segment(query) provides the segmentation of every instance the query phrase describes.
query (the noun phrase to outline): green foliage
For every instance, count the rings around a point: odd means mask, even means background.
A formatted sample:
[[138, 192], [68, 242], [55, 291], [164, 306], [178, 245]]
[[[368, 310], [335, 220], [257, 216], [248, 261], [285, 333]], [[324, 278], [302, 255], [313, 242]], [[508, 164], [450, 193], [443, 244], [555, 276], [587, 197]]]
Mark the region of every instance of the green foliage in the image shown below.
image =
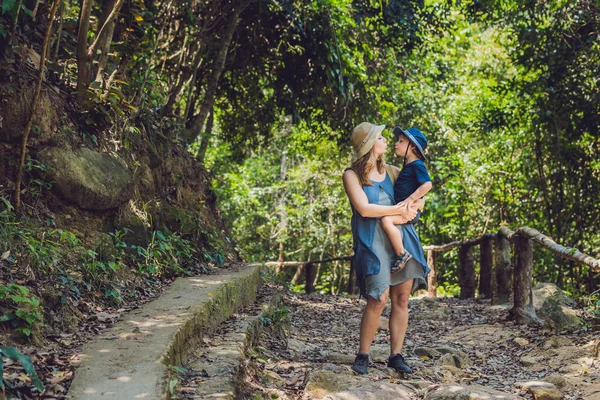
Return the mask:
[[266, 327], [271, 330], [273, 334], [281, 338], [286, 337], [289, 321], [288, 322], [289, 313], [289, 309], [286, 307], [281, 305], [276, 307], [270, 307], [263, 311], [259, 317], [259, 319], [263, 324]]
[[7, 309], [0, 317], [0, 323], [9, 322], [13, 328], [27, 336], [29, 336], [44, 326], [43, 321], [43, 313], [38, 299], [30, 291], [27, 287], [14, 284], [9, 284], [5, 286], [0, 286], [0, 307]]
[[16, 361], [20, 362], [25, 372], [31, 379], [35, 387], [41, 392], [45, 390], [42, 382], [37, 375], [34, 367], [30, 357], [22, 354], [14, 347], [8, 347], [0, 346], [0, 390], [4, 391], [4, 384], [10, 387], [9, 383], [4, 381], [3, 377], [4, 367], [4, 363], [2, 357], [6, 357]]
[[156, 275], [171, 275], [187, 273], [186, 267], [190, 261], [194, 258], [196, 251], [192, 242], [182, 238], [175, 233], [170, 232], [166, 227], [162, 230], [154, 231], [147, 247], [137, 246], [133, 245], [129, 246], [136, 251], [136, 256], [138, 271], [143, 274]]

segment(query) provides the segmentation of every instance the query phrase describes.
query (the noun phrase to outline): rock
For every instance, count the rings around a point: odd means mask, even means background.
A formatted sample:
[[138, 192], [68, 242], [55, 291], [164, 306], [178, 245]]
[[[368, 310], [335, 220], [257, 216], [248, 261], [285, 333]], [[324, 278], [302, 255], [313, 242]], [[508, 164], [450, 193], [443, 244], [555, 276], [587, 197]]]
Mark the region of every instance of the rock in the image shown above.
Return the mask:
[[470, 385], [449, 384], [445, 385], [442, 385], [436, 388], [425, 397], [426, 400], [478, 400], [483, 399], [506, 400], [517, 400], [519, 397], [479, 385]]
[[581, 328], [584, 324], [582, 320], [577, 315], [575, 311], [567, 307], [563, 306], [559, 300], [553, 297], [549, 297], [544, 302], [538, 313], [539, 316], [545, 320], [544, 325], [554, 331], [559, 332], [567, 330], [571, 331]]
[[[443, 346], [434, 348], [439, 352], [443, 354], [448, 354], [452, 355], [453, 361], [450, 365], [454, 365], [458, 368], [466, 368], [472, 366], [473, 364], [468, 355], [464, 352], [460, 350], [456, 349], [452, 347]], [[448, 358], [446, 358], [446, 361], [440, 365], [448, 364]]]
[[440, 366], [449, 365], [460, 369], [469, 367], [473, 365], [472, 361], [469, 358], [465, 353], [461, 352], [459, 354], [455, 354], [447, 353], [442, 355], [435, 363], [436, 366]]
[[74, 203], [83, 209], [100, 211], [118, 207], [132, 198], [133, 192], [133, 177], [130, 171], [117, 159], [111, 155], [84, 148], [73, 149], [53, 147], [44, 149], [38, 153], [38, 160], [48, 167], [48, 178], [55, 182], [53, 188], [57, 190], [65, 199]]
[[[8, 84], [2, 83], [0, 87], [0, 117], [0, 142], [13, 143], [20, 143], [31, 112], [31, 102], [36, 84], [27, 82], [27, 79], [19, 79]], [[47, 90], [41, 90], [33, 115], [32, 125], [39, 127], [31, 130], [30, 136], [46, 141], [53, 136], [63, 136], [56, 133], [61, 126], [66, 126], [68, 121], [62, 121], [58, 111], [63, 109], [64, 101], [51, 91]]]
[[345, 354], [337, 352], [329, 352], [325, 358], [330, 362], [332, 363], [339, 364], [345, 364], [349, 365], [353, 364], [355, 358], [355, 354]]
[[516, 383], [516, 386], [520, 387], [522, 390], [526, 390], [533, 395], [535, 400], [558, 400], [562, 399], [562, 395], [561, 391], [556, 388], [552, 383], [541, 381], [531, 381], [525, 382]]
[[304, 342], [293, 338], [289, 338], [287, 342], [287, 349], [295, 353], [300, 354], [311, 350], [315, 348], [315, 345], [311, 343]]
[[468, 375], [465, 371], [451, 364], [445, 365], [439, 365], [439, 373], [441, 373], [443, 377], [443, 382], [450, 383], [455, 382]]
[[379, 321], [378, 328], [380, 330], [389, 330], [389, 319], [383, 316], [381, 316]]
[[427, 347], [419, 347], [414, 350], [414, 354], [415, 354], [420, 357], [426, 357], [430, 359], [437, 357], [439, 357], [442, 353], [435, 349]]
[[532, 288], [533, 300], [534, 308], [537, 310], [541, 309], [545, 300], [549, 298], [553, 298], [558, 301], [558, 303], [562, 305], [571, 306], [575, 305], [575, 301], [571, 298], [562, 292], [562, 291], [556, 284], [550, 283], [542, 282], [537, 284]]
[[565, 337], [559, 336], [553, 336], [546, 340], [546, 341], [543, 346], [543, 348], [547, 350], [548, 349], [561, 347], [572, 346], [574, 342], [570, 339]]
[[513, 340], [517, 345], [523, 347], [529, 344], [529, 343], [526, 339], [518, 337]]
[[427, 309], [435, 309], [443, 307], [438, 298], [424, 297], [420, 299]]
[[114, 240], [108, 233], [98, 232], [91, 238], [92, 248], [97, 254], [97, 259], [101, 261], [114, 261], [118, 257], [118, 253], [117, 249], [114, 244]]
[[310, 373], [306, 389], [307, 394], [314, 396], [314, 398], [326, 398], [330, 400], [347, 400], [351, 399], [372, 400], [409, 400], [415, 392], [414, 388], [406, 386], [402, 384], [395, 384], [382, 380], [374, 382], [361, 376], [351, 375], [348, 373], [337, 373], [322, 371], [314, 371]]
[[385, 344], [381, 344], [377, 343], [379, 344], [372, 344], [370, 354], [372, 361], [379, 362], [387, 362], [390, 355], [390, 345], [386, 343]]
[[519, 361], [524, 367], [529, 367], [537, 364], [538, 362], [537, 358], [530, 356], [522, 356]]
[[560, 389], [564, 388], [567, 384], [566, 380], [562, 375], [558, 374], [553, 374], [541, 379], [545, 382], [551, 383]]

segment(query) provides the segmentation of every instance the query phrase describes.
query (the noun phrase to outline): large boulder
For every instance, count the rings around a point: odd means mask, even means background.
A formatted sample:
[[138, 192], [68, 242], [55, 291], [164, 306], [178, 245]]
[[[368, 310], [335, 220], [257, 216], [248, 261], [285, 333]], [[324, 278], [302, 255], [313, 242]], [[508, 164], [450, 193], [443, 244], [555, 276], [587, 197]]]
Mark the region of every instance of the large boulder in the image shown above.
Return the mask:
[[83, 209], [100, 211], [115, 208], [130, 200], [133, 194], [133, 177], [130, 171], [116, 158], [108, 154], [85, 148], [74, 149], [53, 147], [42, 150], [38, 154], [38, 159], [48, 167], [48, 175], [50, 180], [54, 181], [54, 187], [65, 199], [74, 203]]
[[552, 283], [545, 282], [541, 282], [532, 287], [533, 303], [534, 307], [537, 311], [542, 307], [545, 300], [549, 298], [553, 298], [562, 305], [571, 306], [575, 304], [574, 300], [562, 292], [562, 291], [556, 284]]
[[410, 400], [415, 394], [415, 388], [396, 383], [391, 383], [385, 380], [380, 380], [374, 381], [348, 372], [338, 373], [317, 370], [310, 373], [308, 382], [306, 386], [306, 391], [311, 398], [325, 398], [331, 400]]
[[544, 325], [548, 328], [555, 332], [568, 331], [572, 331], [580, 329], [584, 324], [583, 320], [579, 318], [576, 311], [568, 307], [564, 306], [560, 299], [555, 297], [548, 297], [544, 302], [542, 306], [538, 312], [538, 316], [544, 319]]
[[[28, 81], [26, 74], [16, 82], [5, 82], [0, 78], [0, 124], [0, 142], [17, 143], [21, 141], [26, 125], [31, 113], [31, 103], [36, 83], [32, 81]], [[33, 113], [32, 129], [29, 136], [44, 141], [55, 135], [62, 123], [59, 114], [62, 102], [59, 96], [44, 84]]]

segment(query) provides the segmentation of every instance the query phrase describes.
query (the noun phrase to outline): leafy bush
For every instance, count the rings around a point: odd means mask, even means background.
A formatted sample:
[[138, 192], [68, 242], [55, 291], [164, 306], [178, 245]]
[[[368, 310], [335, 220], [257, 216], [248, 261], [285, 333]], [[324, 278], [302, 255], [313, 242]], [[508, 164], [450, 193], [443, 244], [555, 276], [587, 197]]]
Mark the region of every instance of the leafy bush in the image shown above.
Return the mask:
[[175, 233], [170, 232], [166, 227], [163, 231], [159, 230], [153, 232], [150, 242], [146, 248], [139, 246], [132, 245], [131, 248], [137, 250], [137, 262], [138, 272], [153, 275], [165, 275], [183, 273], [187, 273], [186, 268], [195, 255], [195, 250], [192, 242], [181, 237]]
[[0, 316], [0, 322], [8, 322], [20, 332], [28, 336], [43, 326], [43, 315], [39, 300], [31, 293], [27, 287], [14, 284], [9, 284], [6, 286], [0, 286], [0, 305], [9, 309]]

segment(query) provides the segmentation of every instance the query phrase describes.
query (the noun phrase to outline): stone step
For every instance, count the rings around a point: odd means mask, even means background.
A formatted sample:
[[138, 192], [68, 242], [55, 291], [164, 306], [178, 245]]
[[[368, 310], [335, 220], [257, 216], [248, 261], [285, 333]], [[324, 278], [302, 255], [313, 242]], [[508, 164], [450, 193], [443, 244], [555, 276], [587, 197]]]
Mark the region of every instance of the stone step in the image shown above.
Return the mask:
[[278, 290], [262, 299], [261, 303], [249, 308], [242, 313], [236, 314], [220, 327], [214, 336], [206, 340], [206, 344], [194, 351], [194, 355], [190, 357], [196, 359], [187, 365], [186, 372], [186, 379], [174, 398], [183, 399], [210, 399], [229, 400], [243, 398], [239, 390], [243, 379], [243, 367], [246, 351], [256, 345], [265, 326], [264, 319], [269, 311], [279, 306], [283, 299], [283, 292]]
[[169, 365], [180, 365], [185, 362], [190, 351], [201, 343], [203, 336], [208, 335], [239, 308], [251, 304], [255, 301], [258, 288], [261, 282], [260, 266], [225, 269], [219, 275], [206, 275], [177, 279], [162, 296], [138, 309], [123, 316], [121, 320], [99, 337], [87, 343], [78, 357], [74, 379], [68, 393], [69, 399], [169, 399]]

